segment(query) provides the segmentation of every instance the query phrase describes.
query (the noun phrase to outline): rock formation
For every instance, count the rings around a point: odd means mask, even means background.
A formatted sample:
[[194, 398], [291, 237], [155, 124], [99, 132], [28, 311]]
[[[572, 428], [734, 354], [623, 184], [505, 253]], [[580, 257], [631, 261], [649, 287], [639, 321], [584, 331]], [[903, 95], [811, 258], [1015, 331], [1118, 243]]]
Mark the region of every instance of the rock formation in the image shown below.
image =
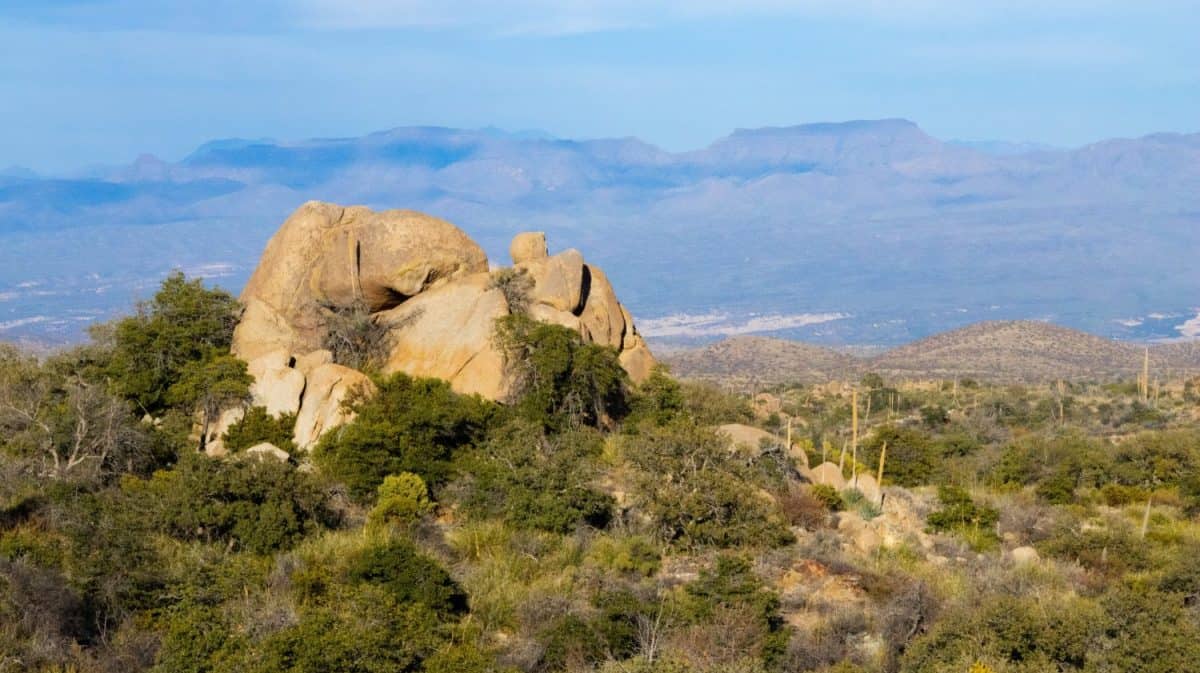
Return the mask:
[[[233, 352], [246, 361], [255, 380], [252, 396], [272, 414], [297, 413], [294, 442], [302, 449], [312, 445], [324, 431], [348, 420], [342, 402], [356, 391], [370, 394], [371, 382], [360, 372], [335, 363], [327, 345], [331, 317], [344, 311], [364, 310], [385, 333], [382, 372], [446, 379], [456, 391], [504, 401], [510, 386], [502, 355], [493, 340], [494, 322], [515, 310], [481, 248], [454, 225], [434, 217], [407, 210], [375, 211], [310, 201], [293, 213], [272, 238], [242, 294], [245, 313], [234, 334]], [[516, 235], [510, 248], [516, 274], [525, 280], [525, 310], [532, 318], [573, 328], [587, 341], [617, 348], [620, 361], [635, 382], [644, 380], [656, 363], [605, 275], [574, 249], [549, 256], [544, 233], [529, 232]]]

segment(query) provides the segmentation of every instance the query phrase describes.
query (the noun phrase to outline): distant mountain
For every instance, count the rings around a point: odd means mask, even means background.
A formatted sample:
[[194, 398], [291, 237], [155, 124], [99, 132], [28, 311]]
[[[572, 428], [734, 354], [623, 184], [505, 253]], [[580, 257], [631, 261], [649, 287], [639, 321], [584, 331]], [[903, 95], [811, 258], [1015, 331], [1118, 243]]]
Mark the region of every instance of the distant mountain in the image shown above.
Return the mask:
[[758, 381], [764, 383], [795, 383], [808, 384], [852, 377], [861, 369], [861, 361], [849, 355], [824, 347], [792, 341], [756, 336], [737, 336], [702, 347], [666, 353], [663, 358], [677, 377], [693, 379]]
[[[972, 378], [995, 382], [1133, 379], [1141, 370], [1145, 353], [1143, 346], [1111, 340], [1049, 323], [1034, 321], [986, 321], [927, 337], [873, 356], [855, 357], [811, 344], [763, 337], [736, 337], [701, 347], [670, 352], [663, 359], [682, 378], [717, 380], [729, 383], [815, 383], [856, 378], [867, 372], [875, 372], [893, 379], [939, 379]], [[1200, 374], [1200, 342], [1153, 345], [1149, 347], [1152, 376], [1162, 379]]]
[[87, 322], [125, 308], [172, 268], [209, 275], [235, 291], [242, 285], [270, 234], [295, 207], [310, 199], [422, 210], [457, 223], [500, 261], [516, 230], [545, 229], [554, 248], [579, 247], [605, 269], [637, 317], [670, 322], [689, 315], [724, 316], [671, 341], [700, 340], [753, 331], [827, 344], [898, 344], [978, 320], [1037, 318], [1128, 340], [1179, 337], [1200, 304], [1200, 274], [1195, 274], [1194, 251], [1200, 248], [1200, 135], [1163, 134], [1102, 142], [1077, 149], [1008, 153], [940, 141], [905, 119], [739, 130], [701, 150], [671, 153], [634, 138], [567, 141], [542, 134], [426, 127], [400, 128], [356, 138], [214, 141], [175, 163], [144, 155], [127, 166], [93, 169], [71, 176], [44, 177], [17, 171], [0, 175], [0, 338], [28, 337], [51, 341], [76, 339]]

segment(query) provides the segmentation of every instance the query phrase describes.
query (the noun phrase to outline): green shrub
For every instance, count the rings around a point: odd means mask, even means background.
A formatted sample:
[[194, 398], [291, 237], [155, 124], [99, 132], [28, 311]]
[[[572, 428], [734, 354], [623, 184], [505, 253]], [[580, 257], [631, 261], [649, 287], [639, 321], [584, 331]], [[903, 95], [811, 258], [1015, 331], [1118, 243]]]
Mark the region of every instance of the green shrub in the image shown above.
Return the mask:
[[464, 484], [464, 505], [476, 516], [500, 516], [513, 527], [565, 533], [584, 525], [603, 529], [610, 521], [614, 504], [612, 497], [595, 489], [592, 483], [598, 472], [596, 464], [602, 449], [602, 437], [593, 430], [581, 429], [557, 435], [546, 435], [540, 425], [524, 421], [515, 421], [497, 430], [485, 445], [465, 456], [459, 465], [469, 477]]
[[886, 425], [877, 429], [860, 447], [860, 461], [867, 466], [877, 465], [883, 445], [887, 444], [887, 476], [897, 484], [908, 487], [917, 486], [936, 482], [942, 472], [942, 461], [937, 449], [927, 434], [917, 429]]
[[410, 542], [398, 539], [392, 539], [380, 544], [370, 546], [359, 552], [346, 562], [346, 578], [353, 583], [366, 583], [382, 588], [399, 604], [419, 603], [442, 617], [465, 613], [467, 606], [467, 596], [441, 567], [434, 561], [420, 554]]
[[620, 364], [616, 349], [584, 342], [578, 331], [557, 325], [539, 322], [518, 313], [497, 320], [495, 339], [504, 354], [506, 367], [513, 379], [511, 403], [518, 414], [551, 430], [559, 430], [578, 425], [601, 426], [623, 418], [628, 411], [629, 397], [628, 375]]
[[388, 475], [379, 487], [376, 504], [369, 514], [369, 520], [373, 525], [394, 524], [403, 526], [411, 524], [433, 511], [434, 506], [429, 496], [426, 484], [418, 475], [406, 472], [398, 475]]
[[136, 314], [95, 330], [92, 335], [102, 342], [111, 342], [111, 354], [103, 368], [103, 374], [109, 378], [115, 389], [147, 413], [159, 414], [168, 406], [167, 392], [180, 378], [185, 366], [211, 356], [227, 353], [242, 309], [235, 299], [223, 290], [205, 288], [201, 279], [187, 280], [181, 272], [174, 272], [166, 278], [152, 300], [138, 305]]
[[174, 469], [156, 472], [149, 480], [127, 479], [123, 487], [155, 528], [178, 539], [225, 543], [256, 553], [265, 553], [288, 548], [310, 532], [337, 522], [327, 505], [326, 495], [311, 475], [277, 461], [227, 461], [186, 453]]
[[346, 484], [352, 497], [361, 502], [370, 501], [387, 475], [409, 472], [419, 475], [426, 483], [436, 486], [449, 478], [454, 453], [481, 441], [498, 410], [495, 405], [477, 396], [466, 396], [455, 393], [445, 381], [430, 379], [415, 379], [403, 374], [396, 374], [379, 382], [377, 393], [368, 399], [359, 400], [352, 405], [356, 415], [353, 421], [333, 432], [327, 433], [314, 452], [314, 460], [331, 478]]
[[822, 503], [825, 508], [832, 512], [841, 511], [845, 506], [842, 496], [834, 486], [826, 484], [813, 484], [810, 488], [810, 492], [812, 496]]
[[999, 513], [996, 509], [975, 503], [968, 492], [958, 486], [944, 485], [938, 489], [938, 498], [941, 508], [929, 514], [927, 518], [928, 528], [933, 531], [972, 534], [971, 540], [991, 539], [995, 537], [995, 526], [999, 519]]
[[292, 454], [296, 449], [293, 439], [293, 432], [297, 414], [283, 414], [276, 418], [267, 413], [266, 407], [254, 406], [247, 409], [242, 419], [231, 425], [222, 438], [225, 448], [232, 453], [236, 453], [261, 443], [266, 442]]

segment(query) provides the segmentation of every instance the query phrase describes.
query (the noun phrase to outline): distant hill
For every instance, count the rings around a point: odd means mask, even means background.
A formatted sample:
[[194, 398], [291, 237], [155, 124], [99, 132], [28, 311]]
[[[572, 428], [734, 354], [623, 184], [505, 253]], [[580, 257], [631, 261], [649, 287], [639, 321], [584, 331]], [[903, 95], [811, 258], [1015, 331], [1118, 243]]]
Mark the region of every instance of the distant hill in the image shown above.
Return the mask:
[[854, 375], [861, 368], [861, 360], [825, 347], [792, 341], [756, 336], [736, 336], [704, 347], [679, 351], [662, 356], [674, 374], [682, 378], [720, 380], [739, 379], [760, 381], [764, 383], [816, 383]]
[[[1145, 348], [1040, 321], [985, 321], [908, 343], [873, 357], [855, 357], [810, 344], [760, 337], [739, 337], [698, 348], [671, 353], [664, 358], [682, 378], [770, 382], [816, 382], [857, 376], [870, 370], [890, 378], [931, 379], [968, 378], [1000, 382], [1134, 378], [1141, 370]], [[1162, 378], [1200, 374], [1200, 342], [1150, 345], [1151, 376]]]
[[41, 176], [17, 169], [0, 172], [0, 340], [26, 337], [55, 343], [79, 338], [88, 323], [145, 297], [173, 267], [205, 275], [236, 292], [245, 282], [271, 232], [299, 205], [311, 199], [389, 208], [412, 208], [447, 219], [463, 229], [497, 261], [505, 260], [508, 241], [519, 230], [545, 230], [553, 250], [583, 248], [603, 268], [638, 322], [718, 315], [695, 329], [704, 338], [756, 332], [765, 321], [774, 336], [827, 344], [900, 344], [980, 320], [1042, 318], [1104, 336], [1132, 339], [1176, 338], [1195, 315], [1200, 288], [1194, 257], [1200, 246], [1200, 134], [1162, 134], [1101, 142], [1075, 149], [1020, 151], [944, 142], [907, 120], [887, 119], [739, 130], [693, 151], [671, 152], [634, 138], [572, 140], [525, 133], [410, 126], [351, 138], [222, 140], [208, 143], [176, 162], [143, 155], [125, 166], [89, 169], [73, 175]]

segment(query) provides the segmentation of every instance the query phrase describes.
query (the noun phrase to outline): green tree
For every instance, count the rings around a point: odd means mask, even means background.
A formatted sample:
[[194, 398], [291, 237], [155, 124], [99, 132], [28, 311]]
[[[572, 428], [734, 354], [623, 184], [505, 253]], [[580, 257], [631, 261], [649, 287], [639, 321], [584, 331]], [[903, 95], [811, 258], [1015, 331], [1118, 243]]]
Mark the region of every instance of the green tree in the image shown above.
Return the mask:
[[201, 360], [213, 353], [228, 353], [233, 331], [241, 314], [241, 306], [224, 290], [205, 288], [201, 279], [188, 280], [181, 272], [174, 272], [166, 278], [152, 300], [138, 305], [136, 314], [95, 330], [92, 336], [112, 350], [103, 371], [118, 393], [132, 401], [145, 413], [160, 414], [168, 405], [167, 392], [188, 363]]
[[223, 410], [232, 406], [247, 404], [250, 399], [249, 388], [254, 379], [247, 371], [245, 362], [231, 355], [212, 355], [201, 360], [187, 362], [180, 369], [177, 380], [168, 388], [166, 401], [182, 409], [194, 410], [201, 415], [201, 435], [199, 449], [203, 451], [210, 438], [210, 428], [219, 418]]
[[315, 450], [314, 457], [320, 467], [334, 479], [346, 484], [352, 497], [361, 502], [370, 501], [387, 475], [412, 472], [431, 485], [439, 485], [449, 477], [454, 452], [480, 442], [499, 411], [496, 405], [475, 395], [467, 396], [456, 394], [445, 381], [433, 379], [415, 379], [403, 374], [396, 374], [378, 382], [378, 392], [368, 399], [361, 399], [351, 404], [357, 416], [352, 422], [325, 436]]

